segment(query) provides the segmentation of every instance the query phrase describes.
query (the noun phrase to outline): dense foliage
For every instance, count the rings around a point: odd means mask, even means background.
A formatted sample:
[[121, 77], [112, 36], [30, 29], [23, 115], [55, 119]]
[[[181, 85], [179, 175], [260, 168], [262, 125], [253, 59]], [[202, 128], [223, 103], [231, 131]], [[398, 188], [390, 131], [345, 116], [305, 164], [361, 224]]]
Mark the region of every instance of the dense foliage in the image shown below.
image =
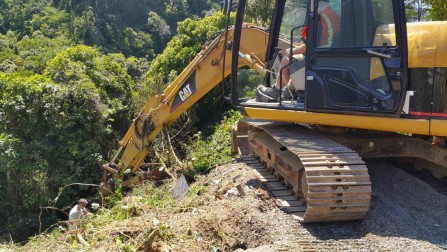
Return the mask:
[[[195, 135], [190, 147], [188, 156], [194, 168], [194, 172], [206, 172], [217, 165], [230, 161], [232, 157], [231, 150], [228, 146], [231, 146], [231, 127], [241, 118], [240, 114], [233, 111], [228, 111], [225, 115], [222, 121], [215, 127], [214, 132], [210, 137], [203, 138], [200, 131]], [[208, 151], [211, 149], [215, 151]]]
[[192, 16], [202, 16], [213, 9], [219, 9], [219, 1], [205, 0], [132, 0], [123, 1], [109, 0], [37, 0], [33, 1], [19, 0], [0, 0], [0, 33], [5, 34], [9, 31], [15, 31], [19, 40], [25, 36], [30, 36], [36, 31], [40, 31], [45, 37], [54, 38], [62, 35], [72, 42], [98, 46], [105, 52], [121, 52], [127, 56], [133, 55], [139, 57], [152, 56], [163, 48], [162, 42], [166, 42], [175, 34], [177, 22]]
[[[187, 17], [202, 16], [219, 7], [210, 0], [192, 1], [181, 0], [137, 1], [74, 1], [70, 0], [50, 1], [0, 0], [0, 217], [0, 236], [9, 233], [15, 241], [22, 241], [39, 228], [39, 216], [44, 223], [48, 211], [39, 208], [54, 205], [59, 208], [70, 205], [76, 198], [94, 193], [93, 187], [83, 186], [69, 187], [55, 200], [60, 188], [73, 183], [98, 184], [101, 172], [99, 166], [109, 159], [117, 142], [127, 129], [134, 114], [148, 97], [166, 86], [166, 82], [158, 82], [160, 86], [146, 85], [143, 75], [148, 71], [153, 54], [160, 52], [172, 37], [178, 38], [183, 32], [176, 36], [177, 22]], [[205, 36], [193, 42], [185, 43], [180, 39], [185, 47], [192, 46], [191, 56], [198, 47], [195, 43], [203, 44], [209, 37]], [[171, 70], [178, 71], [181, 66], [176, 63]], [[207, 29], [213, 30], [222, 29], [208, 25]], [[199, 22], [197, 18], [192, 18], [189, 23]], [[212, 19], [223, 19], [215, 15]]]
[[[97, 183], [99, 164], [104, 163], [120, 134], [128, 126], [132, 93], [135, 83], [127, 70], [128, 60], [121, 54], [102, 55], [95, 49], [85, 46], [76, 46], [61, 52], [48, 62], [43, 74], [24, 77], [17, 74], [0, 74], [0, 100], [1, 158], [0, 173], [7, 175], [1, 177], [0, 197], [5, 204], [0, 213], [10, 223], [16, 223], [15, 219], [20, 216], [32, 216], [40, 205], [48, 206], [60, 187], [74, 182]], [[61, 203], [66, 204], [86, 193], [78, 190], [68, 190], [58, 199]]]
[[426, 0], [427, 3], [431, 5], [431, 7], [428, 11], [429, 15], [429, 18], [432, 20], [439, 20], [437, 21], [447, 20], [447, 1], [441, 0]]

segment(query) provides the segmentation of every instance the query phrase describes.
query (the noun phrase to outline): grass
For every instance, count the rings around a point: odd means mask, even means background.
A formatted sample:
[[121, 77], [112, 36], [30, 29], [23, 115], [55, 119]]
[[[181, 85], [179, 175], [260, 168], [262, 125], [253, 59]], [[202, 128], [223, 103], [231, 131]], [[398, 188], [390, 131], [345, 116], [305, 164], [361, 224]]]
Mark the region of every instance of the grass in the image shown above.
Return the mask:
[[[71, 229], [63, 221], [38, 236], [32, 237], [25, 246], [21, 247], [14, 244], [0, 244], [0, 251], [86, 251], [98, 249], [117, 251], [136, 251], [144, 242], [152, 231], [157, 229], [165, 241], [169, 241], [173, 236], [172, 232], [169, 227], [156, 223], [157, 214], [168, 211], [178, 211], [193, 206], [197, 196], [205, 192], [206, 186], [199, 184], [191, 184], [186, 198], [180, 203], [172, 198], [171, 193], [175, 182], [167, 179], [164, 184], [159, 186], [149, 181], [134, 187], [132, 191], [123, 197], [125, 193], [119, 187], [113, 196], [107, 199], [103, 207], [92, 215], [78, 221]], [[213, 135], [203, 140], [198, 133], [192, 144], [188, 148], [192, 166], [188, 173], [194, 176], [208, 171], [218, 165], [232, 160], [233, 156], [231, 152], [231, 129], [234, 123], [241, 118], [239, 112], [231, 111], [226, 114], [219, 125], [215, 126]], [[90, 245], [86, 246], [80, 243], [75, 230], [82, 230], [82, 236]]]
[[[147, 182], [143, 184], [136, 186], [132, 192], [121, 200], [116, 200], [112, 208], [100, 208], [97, 212], [77, 221], [70, 229], [63, 221], [52, 229], [30, 239], [28, 243], [23, 247], [19, 247], [13, 244], [4, 244], [0, 245], [0, 251], [69, 251], [94, 250], [99, 248], [114, 251], [136, 251], [143, 243], [152, 230], [158, 229], [163, 239], [168, 239], [172, 236], [168, 227], [149, 221], [154, 219], [157, 213], [163, 209], [173, 207], [175, 203], [170, 194], [172, 182], [168, 181], [163, 185], [158, 187], [153, 183]], [[77, 238], [77, 231], [81, 232], [83, 238], [89, 243], [89, 247], [84, 245]]]

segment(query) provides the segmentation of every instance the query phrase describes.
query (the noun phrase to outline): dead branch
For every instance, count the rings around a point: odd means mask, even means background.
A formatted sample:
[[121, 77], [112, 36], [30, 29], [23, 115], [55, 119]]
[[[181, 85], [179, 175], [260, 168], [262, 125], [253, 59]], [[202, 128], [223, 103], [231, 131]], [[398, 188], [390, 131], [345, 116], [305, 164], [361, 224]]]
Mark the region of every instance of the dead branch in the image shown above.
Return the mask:
[[161, 155], [156, 151], [154, 151], [155, 154], [160, 161], [160, 162], [165, 169], [167, 169], [167, 167], [163, 160], [162, 159]]
[[173, 155], [176, 161], [179, 166], [183, 167], [183, 164], [182, 163], [177, 156], [172, 145], [170, 136], [168, 132], [166, 133], [169, 147], [170, 151]]
[[[171, 139], [175, 139], [175, 137], [181, 133], [186, 127], [188, 124], [189, 123], [184, 123], [182, 127], [182, 128], [179, 129], [177, 133], [173, 136], [172, 135]], [[190, 121], [189, 115], [187, 121]]]
[[80, 230], [78, 230], [76, 234], [76, 236], [79, 242], [85, 246], [87, 246], [88, 248], [89, 244], [83, 237]]
[[153, 251], [152, 249], [152, 245], [156, 237], [160, 237], [162, 240], [163, 238], [161, 235], [159, 230], [157, 229], [153, 231], [152, 231], [148, 237], [148, 238], [137, 250], [137, 251], [141, 251], [142, 250], [145, 252], [149, 252]]

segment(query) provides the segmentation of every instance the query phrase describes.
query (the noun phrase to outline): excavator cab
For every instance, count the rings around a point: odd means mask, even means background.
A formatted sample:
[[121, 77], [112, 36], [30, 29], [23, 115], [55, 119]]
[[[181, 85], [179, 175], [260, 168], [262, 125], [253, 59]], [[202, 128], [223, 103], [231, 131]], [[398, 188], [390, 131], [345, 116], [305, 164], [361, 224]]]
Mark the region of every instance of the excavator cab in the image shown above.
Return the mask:
[[[245, 14], [246, 0], [239, 1], [233, 48], [233, 54], [232, 75], [232, 102], [244, 111], [263, 111], [263, 117], [252, 113], [249, 117], [273, 118], [282, 111], [295, 111], [391, 117], [399, 117], [407, 112], [405, 104], [411, 98], [407, 94], [407, 78], [408, 72], [405, 10], [403, 1], [383, 0], [277, 0], [273, 9], [268, 38], [263, 41], [257, 40], [252, 43], [265, 43], [265, 58], [261, 60], [265, 71], [238, 68], [244, 60], [244, 55], [250, 54], [250, 48], [239, 48], [239, 42], [249, 39], [248, 34], [239, 32], [243, 23], [253, 22], [253, 16]], [[260, 85], [270, 88], [274, 86], [282, 92], [291, 90], [293, 94], [289, 96], [280, 95], [275, 99], [265, 102], [256, 97], [256, 90]], [[285, 55], [286, 49], [292, 50], [301, 44], [305, 44], [305, 51], [302, 55]], [[291, 80], [286, 84], [281, 77], [287, 69]], [[285, 65], [280, 62], [287, 56], [291, 60]], [[287, 86], [289, 90], [283, 90]]]

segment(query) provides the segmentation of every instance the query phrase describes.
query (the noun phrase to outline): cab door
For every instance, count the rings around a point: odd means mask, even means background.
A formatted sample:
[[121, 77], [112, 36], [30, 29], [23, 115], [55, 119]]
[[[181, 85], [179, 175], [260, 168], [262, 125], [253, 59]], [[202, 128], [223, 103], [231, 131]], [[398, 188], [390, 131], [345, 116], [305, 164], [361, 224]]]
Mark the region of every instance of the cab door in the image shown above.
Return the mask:
[[334, 113], [396, 115], [401, 114], [405, 96], [407, 79], [407, 51], [405, 14], [403, 1], [387, 0], [314, 0], [310, 5], [307, 48], [306, 57], [306, 89], [305, 110], [310, 111], [327, 112]]

